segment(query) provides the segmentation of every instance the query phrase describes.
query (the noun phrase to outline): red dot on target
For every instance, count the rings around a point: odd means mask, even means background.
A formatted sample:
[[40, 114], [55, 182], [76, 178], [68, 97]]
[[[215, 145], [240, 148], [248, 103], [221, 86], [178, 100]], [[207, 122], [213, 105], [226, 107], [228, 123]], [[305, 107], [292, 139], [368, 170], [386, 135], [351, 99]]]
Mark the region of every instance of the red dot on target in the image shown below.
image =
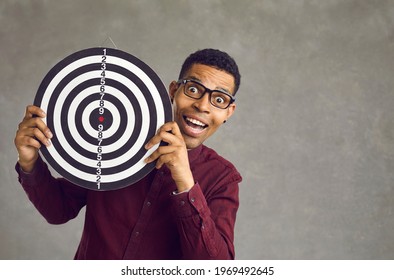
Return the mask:
[[102, 116], [100, 116], [99, 119], [100, 122], [103, 122], [104, 121], [104, 117]]

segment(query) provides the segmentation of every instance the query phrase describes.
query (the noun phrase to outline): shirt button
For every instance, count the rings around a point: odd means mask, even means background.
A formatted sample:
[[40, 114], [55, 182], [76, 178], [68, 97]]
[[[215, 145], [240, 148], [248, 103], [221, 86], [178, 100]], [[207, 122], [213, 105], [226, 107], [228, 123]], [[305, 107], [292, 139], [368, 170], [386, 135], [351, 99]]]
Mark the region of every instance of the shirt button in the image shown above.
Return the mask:
[[146, 204], [148, 207], [151, 206], [151, 202], [149, 200]]
[[180, 202], [181, 206], [185, 205], [185, 201], [182, 201]]
[[139, 231], [138, 231], [136, 232], [135, 233], [136, 238], [139, 234]]
[[195, 202], [195, 198], [191, 198], [191, 202], [194, 203]]

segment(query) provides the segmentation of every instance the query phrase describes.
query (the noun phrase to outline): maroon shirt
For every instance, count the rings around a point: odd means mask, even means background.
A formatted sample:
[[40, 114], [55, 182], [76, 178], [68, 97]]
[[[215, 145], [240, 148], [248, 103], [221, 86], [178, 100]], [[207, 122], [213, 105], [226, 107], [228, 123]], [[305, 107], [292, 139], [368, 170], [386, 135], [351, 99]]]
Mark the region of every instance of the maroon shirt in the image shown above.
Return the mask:
[[155, 170], [134, 185], [122, 189], [110, 191], [94, 191], [79, 187], [61, 178], [57, 179], [52, 177], [45, 163], [39, 158], [32, 173], [28, 174], [21, 171], [17, 164], [16, 169], [19, 175], [19, 180], [31, 201], [49, 223], [58, 224], [64, 223], [77, 216], [82, 207], [86, 206], [85, 222], [82, 237], [75, 258], [80, 259], [234, 259], [234, 226], [239, 203], [238, 194], [238, 184], [242, 179], [235, 167], [211, 149], [201, 145], [189, 152], [189, 162], [196, 183], [189, 192], [173, 195], [176, 187], [168, 168], [164, 167], [159, 170]]

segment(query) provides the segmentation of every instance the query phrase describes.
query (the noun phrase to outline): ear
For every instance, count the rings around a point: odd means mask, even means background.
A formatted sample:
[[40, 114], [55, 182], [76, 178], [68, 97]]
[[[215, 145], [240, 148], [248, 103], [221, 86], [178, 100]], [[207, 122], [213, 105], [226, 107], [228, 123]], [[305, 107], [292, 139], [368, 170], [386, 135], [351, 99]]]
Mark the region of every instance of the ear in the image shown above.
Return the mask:
[[227, 112], [227, 116], [226, 120], [227, 120], [232, 116], [235, 111], [236, 107], [236, 105], [237, 104], [233, 103], [228, 107]]
[[175, 98], [175, 94], [179, 87], [178, 83], [176, 81], [172, 81], [169, 86], [169, 96], [171, 100], [172, 103], [174, 99]]

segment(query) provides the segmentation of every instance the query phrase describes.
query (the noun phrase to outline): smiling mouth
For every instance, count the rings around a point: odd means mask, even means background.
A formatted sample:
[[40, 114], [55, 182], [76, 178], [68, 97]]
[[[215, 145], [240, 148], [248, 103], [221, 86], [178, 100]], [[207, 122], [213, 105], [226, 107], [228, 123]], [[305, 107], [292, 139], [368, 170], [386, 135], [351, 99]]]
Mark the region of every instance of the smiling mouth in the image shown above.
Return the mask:
[[205, 124], [198, 120], [188, 117], [184, 116], [184, 119], [187, 125], [195, 130], [197, 130], [201, 131], [208, 127], [209, 126]]

